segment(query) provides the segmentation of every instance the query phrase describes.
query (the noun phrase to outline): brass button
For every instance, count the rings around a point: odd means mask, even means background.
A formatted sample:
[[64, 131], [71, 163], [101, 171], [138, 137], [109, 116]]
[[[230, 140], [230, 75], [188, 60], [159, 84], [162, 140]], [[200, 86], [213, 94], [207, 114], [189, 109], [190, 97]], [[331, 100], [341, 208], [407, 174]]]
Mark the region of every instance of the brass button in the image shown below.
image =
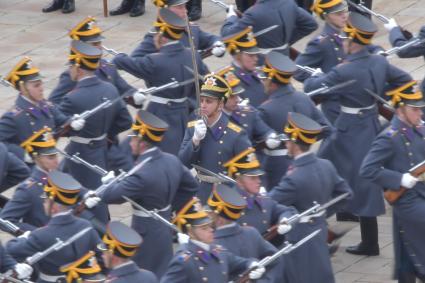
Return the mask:
[[222, 132], [225, 134], [227, 134], [227, 131]]
[[203, 277], [202, 279], [205, 283], [206, 281], [207, 283], [208, 279], [207, 277]]
[[205, 269], [203, 268], [205, 267], [201, 266], [200, 265], [199, 270], [203, 271]]

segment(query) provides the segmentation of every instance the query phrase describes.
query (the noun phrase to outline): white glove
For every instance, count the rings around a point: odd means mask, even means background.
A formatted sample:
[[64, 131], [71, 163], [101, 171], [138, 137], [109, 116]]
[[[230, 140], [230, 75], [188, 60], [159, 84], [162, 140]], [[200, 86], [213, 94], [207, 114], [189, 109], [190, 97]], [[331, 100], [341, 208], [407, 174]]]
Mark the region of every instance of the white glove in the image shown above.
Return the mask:
[[25, 151], [24, 158], [24, 162], [32, 164], [30, 163], [34, 163], [33, 159], [32, 158], [27, 151], [26, 153]]
[[222, 57], [225, 53], [226, 49], [224, 43], [220, 41], [216, 41], [213, 45], [212, 51], [211, 51], [214, 56], [218, 57]]
[[398, 25], [395, 19], [394, 18], [390, 18], [388, 23], [384, 24], [385, 29], [388, 31], [390, 31], [394, 28], [398, 26]]
[[114, 171], [109, 171], [106, 175], [101, 178], [101, 182], [104, 184], [107, 184], [108, 183], [116, 177]]
[[146, 99], [146, 98], [145, 94], [141, 93], [143, 92], [137, 91], [133, 94], [133, 98], [136, 105], [142, 105]]
[[177, 239], [179, 244], [186, 244], [188, 243], [190, 238], [187, 234], [181, 233], [177, 233]]
[[228, 18], [232, 16], [237, 16], [237, 14], [236, 14], [234, 5], [230, 5], [229, 4], [227, 13], [226, 18]]
[[23, 238], [28, 239], [28, 238], [31, 233], [31, 231], [26, 231], [21, 235], [17, 237], [19, 238]]
[[207, 127], [205, 123], [202, 119], [196, 121], [194, 128], [193, 142], [196, 144], [198, 144], [201, 140], [205, 138], [207, 130]]
[[313, 76], [319, 76], [323, 74], [323, 72], [321, 68], [316, 68], [315, 71], [310, 75]]
[[418, 181], [418, 179], [410, 174], [411, 173], [406, 173], [402, 175], [401, 184], [401, 186], [409, 189], [415, 186]]
[[261, 186], [259, 191], [259, 195], [267, 196], [265, 195], [267, 195], [267, 191], [265, 187], [263, 186]]
[[77, 131], [81, 130], [84, 126], [86, 121], [85, 120], [85, 119], [80, 118], [80, 115], [78, 114], [74, 114], [72, 118], [72, 121], [70, 125], [73, 130]]
[[[292, 228], [293, 227], [289, 224], [285, 223], [282, 223], [278, 225], [277, 230], [278, 234], [281, 235], [288, 233]], [[283, 218], [281, 222], [285, 222], [286, 218]]]
[[272, 132], [267, 138], [265, 142], [268, 148], [273, 149], [277, 148], [281, 143], [281, 141], [277, 139], [277, 134], [274, 132]]
[[17, 263], [14, 268], [18, 276], [18, 279], [25, 279], [30, 277], [33, 271], [33, 268], [29, 265], [25, 263]]
[[238, 104], [239, 105], [237, 106], [244, 107], [248, 106], [250, 101], [249, 102], [249, 98], [245, 98], [245, 99], [240, 100]]
[[95, 207], [101, 200], [101, 198], [97, 196], [89, 196], [89, 197], [85, 199], [84, 203], [86, 207], [90, 209], [91, 208]]
[[264, 274], [266, 270], [264, 266], [259, 266], [258, 262], [254, 262], [250, 264], [249, 268], [257, 267], [249, 273], [249, 278], [253, 280], [255, 280], [261, 278], [263, 274]]

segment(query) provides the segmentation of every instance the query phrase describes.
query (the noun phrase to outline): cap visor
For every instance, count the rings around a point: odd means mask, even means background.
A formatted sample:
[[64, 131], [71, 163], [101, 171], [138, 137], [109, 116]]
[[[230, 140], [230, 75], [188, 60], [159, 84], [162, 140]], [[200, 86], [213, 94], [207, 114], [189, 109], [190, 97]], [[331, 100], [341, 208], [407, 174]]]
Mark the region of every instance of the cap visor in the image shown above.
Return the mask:
[[50, 148], [48, 148], [38, 151], [40, 155], [53, 155], [58, 154], [58, 150], [54, 147]]
[[232, 88], [232, 95], [237, 95], [242, 93], [246, 90], [244, 88], [239, 85], [238, 85]]
[[256, 169], [252, 170], [242, 173], [242, 175], [247, 176], [260, 176], [265, 174], [265, 172], [263, 170], [259, 169]]
[[421, 100], [417, 100], [419, 101], [413, 101], [405, 102], [405, 106], [406, 105], [413, 107], [421, 108], [425, 107], [425, 101]]
[[254, 47], [253, 47], [241, 50], [243, 52], [249, 54], [257, 54], [262, 53], [261, 50], [262, 49], [260, 49], [256, 46]]

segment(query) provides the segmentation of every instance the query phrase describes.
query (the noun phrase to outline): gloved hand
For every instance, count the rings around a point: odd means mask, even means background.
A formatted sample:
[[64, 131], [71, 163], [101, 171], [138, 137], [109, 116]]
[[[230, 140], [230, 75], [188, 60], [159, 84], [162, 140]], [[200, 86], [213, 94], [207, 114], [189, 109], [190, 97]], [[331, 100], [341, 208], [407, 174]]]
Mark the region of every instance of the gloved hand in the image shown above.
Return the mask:
[[17, 263], [14, 268], [18, 276], [18, 279], [25, 279], [30, 277], [33, 271], [33, 268], [29, 265], [25, 263]]
[[108, 183], [116, 177], [114, 171], [109, 171], [106, 175], [101, 178], [101, 182], [104, 184]]
[[201, 140], [205, 138], [207, 130], [207, 127], [205, 123], [202, 119], [198, 120], [197, 120], [195, 125], [194, 128], [194, 134], [192, 140], [195, 145], [198, 145]]
[[190, 238], [187, 234], [181, 233], [177, 233], [177, 239], [179, 244], [186, 244], [188, 243]]
[[24, 162], [32, 164], [30, 163], [34, 163], [34, 162], [32, 158], [28, 152], [25, 152], [24, 157]]
[[257, 267], [249, 273], [249, 278], [253, 280], [256, 280], [262, 277], [266, 270], [264, 266], [259, 266], [258, 262], [254, 262], [250, 264], [249, 268]]
[[136, 105], [142, 105], [146, 99], [146, 98], [145, 94], [139, 91], [136, 91], [133, 95], [133, 99]]
[[401, 184], [402, 187], [409, 189], [414, 187], [418, 181], [418, 179], [410, 174], [411, 173], [406, 173], [402, 175]]
[[390, 31], [394, 28], [398, 26], [398, 25], [395, 19], [394, 18], [390, 18], [388, 23], [384, 24], [385, 29], [388, 31]]
[[313, 76], [319, 76], [323, 74], [323, 72], [321, 68], [316, 68], [315, 71], [310, 75]]
[[86, 121], [85, 120], [85, 119], [80, 118], [80, 116], [79, 114], [75, 114], [72, 116], [72, 120], [70, 125], [73, 130], [77, 131], [81, 130], [84, 126]]
[[26, 231], [21, 235], [17, 237], [19, 238], [23, 238], [28, 239], [28, 238], [31, 233], [31, 231]]
[[[95, 207], [101, 200], [101, 198], [94, 194], [92, 194], [87, 197], [85, 195], [85, 199], [84, 203], [86, 207], [90, 209], [91, 208]], [[89, 191], [88, 195], [90, 193]]]
[[281, 224], [278, 225], [277, 230], [278, 234], [282, 235], [288, 233], [292, 228], [292, 226], [291, 225], [286, 223], [287, 218], [283, 218], [281, 221]]
[[245, 107], [249, 105], [249, 101], [250, 102], [248, 98], [247, 98], [240, 100], [238, 104], [238, 106], [243, 107]]
[[227, 13], [226, 18], [228, 18], [232, 16], [237, 16], [237, 14], [236, 14], [234, 5], [229, 5], [229, 7]]
[[259, 195], [266, 196], [268, 193], [265, 187], [263, 186], [261, 186], [259, 191]]
[[220, 41], [216, 41], [213, 45], [212, 51], [211, 52], [214, 56], [218, 57], [222, 57], [225, 53], [226, 49], [224, 43]]
[[420, 39], [424, 39], [425, 37], [425, 26], [422, 26], [418, 35], [418, 36]]
[[277, 148], [281, 143], [281, 141], [277, 139], [277, 134], [275, 132], [271, 132], [273, 133], [269, 134], [265, 142], [268, 148], [273, 149]]

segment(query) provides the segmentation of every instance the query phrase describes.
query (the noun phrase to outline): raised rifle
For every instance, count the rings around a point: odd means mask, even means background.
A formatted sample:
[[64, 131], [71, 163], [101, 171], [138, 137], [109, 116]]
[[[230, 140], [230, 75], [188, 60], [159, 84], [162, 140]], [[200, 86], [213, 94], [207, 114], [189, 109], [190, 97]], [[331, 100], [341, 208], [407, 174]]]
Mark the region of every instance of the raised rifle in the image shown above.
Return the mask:
[[259, 261], [257, 266], [250, 268], [243, 273], [240, 278], [235, 281], [235, 283], [245, 283], [250, 281], [249, 275], [251, 271], [252, 271], [259, 267], [265, 267], [269, 265], [282, 256], [282, 255], [287, 254], [291, 252], [301, 246], [305, 243], [309, 241], [321, 232], [321, 228], [313, 232], [299, 241], [297, 243], [293, 244], [286, 242], [284, 247], [271, 256], [268, 256]]
[[317, 89], [307, 93], [304, 93], [308, 96], [316, 103], [314, 104], [320, 104], [322, 100], [322, 98], [318, 96], [331, 92], [332, 92], [339, 89], [344, 88], [353, 84], [357, 81], [353, 79], [353, 80], [346, 81], [330, 87], [325, 85]]
[[[219, 0], [209, 0], [212, 2], [224, 9], [225, 9], [227, 13], [229, 9], [229, 5]], [[235, 9], [235, 12], [238, 17], [242, 17], [243, 13], [240, 11]]]
[[97, 165], [94, 165], [79, 157], [79, 153], [73, 154], [75, 155], [70, 155], [64, 151], [61, 150], [57, 148], [57, 151], [61, 154], [66, 158], [78, 164], [80, 164], [86, 167], [96, 173], [102, 176], [108, 175], [107, 174], [108, 172], [102, 168]]
[[210, 177], [215, 180], [214, 183], [227, 183], [236, 184], [236, 181], [230, 177], [225, 175], [221, 173], [215, 173], [207, 169], [195, 164], [191, 164], [191, 166], [197, 170], [198, 174], [201, 173], [205, 174], [206, 176]]
[[22, 235], [25, 231], [22, 230], [17, 226], [8, 220], [2, 219], [4, 218], [0, 218], [0, 229], [13, 235], [16, 237]]
[[[387, 201], [390, 204], [394, 204], [398, 199], [402, 197], [402, 195], [406, 192], [407, 188], [401, 187], [397, 190], [392, 190], [388, 189], [384, 191], [384, 197]], [[425, 160], [420, 163], [409, 169], [408, 173], [415, 177], [419, 177], [421, 174], [425, 173]]]
[[385, 56], [390, 56], [399, 52], [407, 48], [418, 45], [424, 42], [425, 40], [424, 38], [420, 38], [416, 37], [417, 38], [414, 38], [404, 44], [400, 46], [397, 46], [380, 53], [378, 54]]
[[13, 87], [13, 86], [10, 82], [6, 80], [2, 77], [0, 75], [0, 84], [7, 87]]

